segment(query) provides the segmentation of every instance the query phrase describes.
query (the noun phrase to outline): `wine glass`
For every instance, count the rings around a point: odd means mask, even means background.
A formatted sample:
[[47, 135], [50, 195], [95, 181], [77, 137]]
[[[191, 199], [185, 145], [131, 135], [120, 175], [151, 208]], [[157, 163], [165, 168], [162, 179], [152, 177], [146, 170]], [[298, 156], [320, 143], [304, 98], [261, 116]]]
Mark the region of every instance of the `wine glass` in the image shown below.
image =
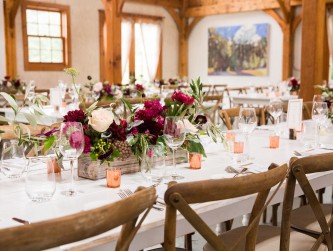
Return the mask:
[[283, 111], [283, 102], [279, 99], [272, 99], [267, 107], [267, 110], [273, 118], [273, 123], [275, 126], [278, 122], [278, 119], [282, 113]]
[[165, 154], [164, 147], [161, 145], [149, 145], [142, 157], [140, 164], [140, 169], [142, 174], [148, 181], [152, 182], [156, 187], [160, 184], [162, 180], [165, 175]]
[[181, 146], [184, 143], [186, 135], [186, 132], [182, 118], [177, 116], [173, 117], [174, 116], [169, 116], [165, 118], [164, 129], [164, 138], [167, 145], [171, 148], [173, 155], [173, 165], [174, 169], [172, 175], [171, 173], [171, 178], [174, 180], [183, 179], [184, 177], [178, 174], [176, 169], [175, 156], [175, 150]]
[[61, 80], [58, 80], [58, 85], [61, 93], [62, 101], [66, 101], [65, 100], [67, 88], [67, 83], [65, 83]]
[[56, 181], [54, 169], [54, 165], [51, 156], [36, 156], [28, 158], [27, 172], [26, 176], [25, 183], [26, 192], [29, 198], [34, 202], [45, 202], [50, 200], [53, 196], [55, 192], [56, 188]]
[[12, 179], [16, 179], [21, 177], [25, 169], [26, 165], [26, 160], [25, 156], [24, 151], [25, 150], [23, 145], [19, 145], [17, 140], [10, 140], [12, 141], [4, 142], [3, 145], [1, 155], [1, 172], [8, 178]]
[[73, 196], [77, 195], [77, 191], [75, 190], [74, 183], [74, 161], [82, 154], [84, 147], [84, 136], [82, 126], [82, 124], [78, 122], [65, 122], [61, 124], [60, 131], [60, 135], [58, 145], [59, 143], [59, 149], [63, 156], [69, 160], [70, 162], [71, 175], [71, 179], [70, 188], [63, 193], [67, 196]]
[[238, 123], [239, 129], [243, 132], [247, 134], [250, 134], [255, 128], [257, 124], [257, 120], [255, 108], [245, 108], [241, 107], [239, 113], [239, 119]]
[[324, 124], [328, 114], [328, 107], [326, 102], [313, 102], [312, 111], [312, 120], [316, 122], [316, 133], [315, 144], [315, 148], [320, 147], [320, 126]]
[[320, 95], [314, 95], [313, 98], [313, 102], [325, 102], [326, 98], [324, 96]]

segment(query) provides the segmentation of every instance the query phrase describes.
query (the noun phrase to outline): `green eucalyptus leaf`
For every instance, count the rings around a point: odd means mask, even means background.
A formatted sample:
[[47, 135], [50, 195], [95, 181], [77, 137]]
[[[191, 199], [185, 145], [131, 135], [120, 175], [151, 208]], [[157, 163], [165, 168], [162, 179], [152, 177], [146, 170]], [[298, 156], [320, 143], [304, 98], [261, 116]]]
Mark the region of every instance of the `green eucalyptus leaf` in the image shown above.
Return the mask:
[[53, 134], [52, 136], [47, 137], [44, 142], [44, 150], [47, 152], [52, 148], [56, 140], [56, 138]]
[[9, 122], [11, 121], [7, 118], [1, 115], [0, 116], [0, 121], [3, 122]]
[[34, 116], [30, 113], [23, 112], [23, 114], [28, 121], [30, 125], [34, 128], [36, 128], [37, 124], [37, 120], [36, 120], [35, 116]]
[[14, 98], [8, 94], [4, 92], [0, 92], [0, 93], [9, 104], [14, 111], [15, 115], [18, 113], [19, 106], [18, 105]]

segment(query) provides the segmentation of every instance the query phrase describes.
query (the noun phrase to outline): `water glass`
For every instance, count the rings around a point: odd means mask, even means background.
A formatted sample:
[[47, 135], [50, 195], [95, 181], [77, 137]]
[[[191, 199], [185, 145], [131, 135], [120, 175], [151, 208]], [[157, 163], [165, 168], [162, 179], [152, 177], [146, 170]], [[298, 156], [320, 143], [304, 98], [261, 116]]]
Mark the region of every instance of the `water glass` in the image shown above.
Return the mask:
[[231, 154], [231, 158], [233, 162], [238, 163], [242, 163], [247, 161], [248, 159], [248, 145], [246, 133], [244, 133], [240, 131], [236, 132], [235, 131], [235, 136], [233, 141], [230, 141], [228, 142], [229, 146], [229, 151]]
[[140, 167], [142, 175], [150, 182], [154, 183], [155, 185], [159, 185], [165, 175], [166, 168], [165, 167], [165, 150], [163, 146], [161, 145], [149, 145], [145, 153], [144, 153], [140, 163]]
[[54, 169], [54, 165], [51, 157], [45, 156], [36, 157], [32, 157], [28, 159], [27, 172], [25, 183], [26, 192], [29, 198], [34, 202], [45, 202], [50, 200], [53, 196], [56, 190], [56, 179]]
[[11, 141], [5, 142], [4, 141], [1, 156], [1, 172], [7, 177], [11, 179], [21, 178], [26, 166], [26, 160], [24, 152], [24, 146], [22, 145], [18, 145], [18, 141], [12, 140]]
[[316, 122], [311, 120], [307, 120], [302, 122], [302, 131], [299, 135], [301, 143], [305, 146], [303, 147], [310, 149], [315, 147], [316, 143], [317, 124]]

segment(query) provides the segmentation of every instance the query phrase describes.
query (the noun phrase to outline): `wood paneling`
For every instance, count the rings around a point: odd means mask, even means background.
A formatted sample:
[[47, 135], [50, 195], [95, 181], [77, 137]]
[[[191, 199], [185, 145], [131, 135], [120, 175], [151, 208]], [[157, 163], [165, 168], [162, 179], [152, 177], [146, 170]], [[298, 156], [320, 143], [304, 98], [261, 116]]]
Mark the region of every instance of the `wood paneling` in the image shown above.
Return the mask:
[[325, 27], [326, 5], [325, 1], [309, 0], [303, 0], [303, 15], [302, 38], [302, 48], [301, 71], [301, 90], [300, 94], [304, 101], [311, 101], [315, 92], [314, 85], [318, 84], [322, 84], [324, 71], [324, 43], [327, 41], [324, 41]]
[[182, 8], [182, 0], [124, 0], [127, 2], [134, 2], [146, 4], [156, 5], [164, 7], [177, 8], [179, 9]]

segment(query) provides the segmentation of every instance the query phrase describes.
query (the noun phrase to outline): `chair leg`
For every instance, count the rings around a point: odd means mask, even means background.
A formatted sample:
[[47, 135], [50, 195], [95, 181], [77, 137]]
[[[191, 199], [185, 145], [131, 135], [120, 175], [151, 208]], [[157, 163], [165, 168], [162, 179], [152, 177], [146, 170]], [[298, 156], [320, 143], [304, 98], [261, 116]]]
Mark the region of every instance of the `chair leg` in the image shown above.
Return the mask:
[[266, 208], [263, 213], [263, 223], [266, 223], [267, 221], [267, 208]]
[[224, 222], [225, 224], [226, 231], [227, 231], [231, 230], [233, 223], [233, 219], [229, 220], [228, 220]]
[[323, 201], [323, 195], [325, 192], [325, 188], [323, 188], [318, 190], [317, 189], [318, 195], [318, 199], [320, 204], [321, 203], [322, 205]]
[[192, 235], [194, 235], [194, 231], [193, 233], [188, 234], [184, 236], [184, 248], [187, 250], [192, 251]]
[[308, 203], [307, 204], [307, 200], [305, 196], [306, 195], [302, 195], [300, 196], [301, 202], [300, 203], [300, 207], [303, 206], [307, 205]]
[[277, 226], [277, 221], [278, 213], [277, 215], [278, 208], [280, 204], [280, 203], [273, 205], [272, 208], [272, 216], [271, 221], [273, 226]]

